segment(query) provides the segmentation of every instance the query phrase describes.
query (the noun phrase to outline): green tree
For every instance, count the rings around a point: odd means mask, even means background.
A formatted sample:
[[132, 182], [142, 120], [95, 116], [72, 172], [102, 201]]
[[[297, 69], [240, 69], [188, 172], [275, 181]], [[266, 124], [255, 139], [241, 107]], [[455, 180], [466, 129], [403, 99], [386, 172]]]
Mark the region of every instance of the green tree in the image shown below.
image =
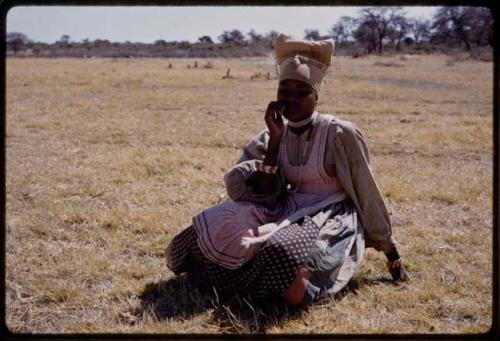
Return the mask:
[[58, 42], [59, 47], [71, 47], [70, 42], [70, 36], [66, 34], [63, 34]]
[[262, 35], [257, 33], [256, 31], [252, 29], [252, 30], [247, 33], [250, 39], [250, 42], [253, 44], [257, 44], [263, 41], [263, 37]]
[[320, 35], [318, 30], [312, 30], [306, 29], [304, 33], [304, 39], [309, 40], [317, 41], [322, 39], [321, 35]]
[[218, 38], [221, 43], [233, 43], [241, 45], [245, 42], [245, 40], [244, 36], [240, 30], [235, 29], [231, 31], [224, 31]]
[[279, 35], [280, 34], [276, 31], [272, 30], [270, 31], [264, 35], [264, 41], [269, 48], [274, 48], [274, 43], [277, 38]]
[[168, 44], [167, 43], [166, 41], [162, 39], [159, 39], [155, 41], [154, 44], [154, 45], [164, 47]]
[[206, 35], [199, 37], [198, 40], [200, 43], [208, 43], [213, 44], [213, 41], [210, 36]]
[[7, 47], [12, 49], [14, 52], [14, 54], [18, 54], [16, 53], [27, 44], [31, 41], [30, 40], [27, 36], [26, 34], [19, 32], [11, 32], [7, 33], [6, 38]]

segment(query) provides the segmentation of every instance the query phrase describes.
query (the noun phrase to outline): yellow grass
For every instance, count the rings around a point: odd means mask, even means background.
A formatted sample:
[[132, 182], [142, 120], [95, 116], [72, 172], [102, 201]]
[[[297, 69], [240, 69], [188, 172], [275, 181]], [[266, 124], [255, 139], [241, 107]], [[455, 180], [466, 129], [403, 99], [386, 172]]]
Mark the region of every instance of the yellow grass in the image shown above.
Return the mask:
[[[265, 125], [262, 119], [267, 103], [275, 97], [276, 82], [261, 78], [250, 80], [251, 75], [275, 71], [270, 58], [213, 60], [214, 69], [186, 69], [195, 60], [7, 59], [6, 116], [6, 283], [7, 325], [12, 332], [45, 333], [224, 333], [228, 332], [311, 333], [482, 333], [490, 330], [492, 315], [492, 64], [467, 60], [448, 67], [445, 56], [419, 56], [416, 60], [402, 61], [395, 57], [371, 57], [357, 59], [337, 58], [320, 97], [319, 110], [356, 123], [363, 132], [371, 150], [374, 172], [389, 206], [395, 235], [412, 281], [396, 286], [390, 282], [383, 255], [370, 249], [360, 270], [341, 299], [298, 311], [285, 309], [271, 315], [241, 301], [238, 307], [223, 307], [212, 293], [196, 292], [183, 277], [174, 281], [164, 262], [163, 251], [173, 235], [190, 223], [192, 215], [225, 199], [222, 175], [237, 159], [242, 146]], [[222, 80], [228, 67], [235, 79]], [[393, 62], [402, 66], [387, 67], [373, 65]]]

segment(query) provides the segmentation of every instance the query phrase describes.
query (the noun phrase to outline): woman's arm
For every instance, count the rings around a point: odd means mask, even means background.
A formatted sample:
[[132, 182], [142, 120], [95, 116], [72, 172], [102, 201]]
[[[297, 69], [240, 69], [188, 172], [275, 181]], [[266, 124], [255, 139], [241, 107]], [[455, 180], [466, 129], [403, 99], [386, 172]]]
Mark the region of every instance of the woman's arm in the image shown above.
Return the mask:
[[266, 112], [264, 119], [269, 132], [269, 138], [263, 164], [260, 172], [258, 172], [253, 182], [254, 184], [254, 192], [257, 194], [269, 194], [275, 191], [278, 179], [277, 178], [278, 156], [281, 139], [284, 132], [284, 123], [282, 118], [282, 114], [284, 107], [282, 103], [275, 101], [269, 103]]
[[283, 107], [279, 102], [270, 102], [266, 111], [265, 118], [267, 130], [262, 131], [245, 147], [237, 165], [233, 167], [225, 174], [224, 179], [229, 197], [234, 200], [247, 200], [270, 208], [274, 207], [281, 191], [282, 185], [277, 172], [277, 161], [281, 137], [284, 131], [284, 126], [281, 114]]
[[267, 147], [269, 139], [269, 134], [267, 130], [263, 130], [253, 137], [249, 143], [245, 146], [239, 159], [235, 165], [226, 171], [224, 178], [227, 194], [232, 200], [239, 201], [251, 201], [253, 193], [254, 182], [259, 172], [260, 166], [264, 161], [267, 151]]
[[[337, 139], [336, 138], [334, 151], [341, 155], [335, 155], [336, 170], [341, 181], [348, 192], [351, 191], [356, 198], [360, 212], [360, 216], [366, 233], [375, 248], [380, 251], [383, 251], [388, 260], [388, 268], [394, 280], [407, 280], [408, 278], [392, 235], [390, 220], [386, 206], [382, 196], [373, 176], [370, 164], [370, 155], [362, 134], [354, 125], [348, 122], [344, 122], [339, 126], [335, 127]], [[345, 180], [350, 177], [350, 181]]]
[[[260, 171], [254, 172], [255, 176], [251, 180], [249, 184], [253, 187], [253, 192], [256, 194], [270, 194], [275, 191], [278, 178], [277, 173], [268, 173]], [[268, 147], [266, 151], [265, 156], [263, 163], [264, 166], [268, 166], [272, 168], [276, 168], [280, 142], [280, 140], [275, 138], [270, 138], [268, 143]]]

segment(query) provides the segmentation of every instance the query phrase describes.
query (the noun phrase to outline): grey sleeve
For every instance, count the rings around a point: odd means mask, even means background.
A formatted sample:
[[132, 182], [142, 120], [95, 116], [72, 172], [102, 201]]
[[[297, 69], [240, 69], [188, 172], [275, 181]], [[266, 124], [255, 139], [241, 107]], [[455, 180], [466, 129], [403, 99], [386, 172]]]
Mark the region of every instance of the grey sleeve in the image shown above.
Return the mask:
[[227, 193], [230, 199], [237, 201], [251, 201], [252, 197], [252, 189], [246, 183], [248, 179], [253, 173], [257, 171], [258, 164], [262, 162], [262, 161], [254, 159], [255, 160], [249, 160], [243, 161], [238, 163], [232, 167], [225, 173], [224, 177], [224, 181]]
[[267, 149], [269, 138], [268, 132], [266, 128], [252, 138], [250, 142], [245, 146], [237, 163], [227, 171], [224, 176], [224, 181], [227, 193], [230, 199], [237, 201], [249, 201], [269, 207], [274, 205], [279, 195], [281, 188], [281, 182], [277, 182], [275, 189], [271, 194], [255, 194], [249, 180], [250, 176], [256, 177], [258, 170], [258, 166], [263, 162]]
[[344, 150], [347, 158], [351, 175], [353, 188], [357, 198], [361, 212], [359, 212], [367, 238], [376, 250], [387, 252], [393, 249], [395, 245], [395, 241], [392, 235], [391, 223], [387, 208], [373, 175], [368, 148], [361, 132], [353, 123], [348, 124], [344, 124], [340, 138]]

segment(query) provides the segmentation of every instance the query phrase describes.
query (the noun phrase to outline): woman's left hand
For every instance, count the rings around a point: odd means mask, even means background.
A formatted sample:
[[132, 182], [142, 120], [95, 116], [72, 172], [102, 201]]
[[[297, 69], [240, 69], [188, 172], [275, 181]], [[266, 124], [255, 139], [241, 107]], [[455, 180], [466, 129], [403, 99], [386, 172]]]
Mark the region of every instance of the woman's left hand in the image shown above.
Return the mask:
[[394, 281], [399, 281], [403, 282], [409, 280], [408, 275], [404, 267], [400, 258], [397, 259], [393, 261], [388, 261], [387, 264], [388, 269]]

